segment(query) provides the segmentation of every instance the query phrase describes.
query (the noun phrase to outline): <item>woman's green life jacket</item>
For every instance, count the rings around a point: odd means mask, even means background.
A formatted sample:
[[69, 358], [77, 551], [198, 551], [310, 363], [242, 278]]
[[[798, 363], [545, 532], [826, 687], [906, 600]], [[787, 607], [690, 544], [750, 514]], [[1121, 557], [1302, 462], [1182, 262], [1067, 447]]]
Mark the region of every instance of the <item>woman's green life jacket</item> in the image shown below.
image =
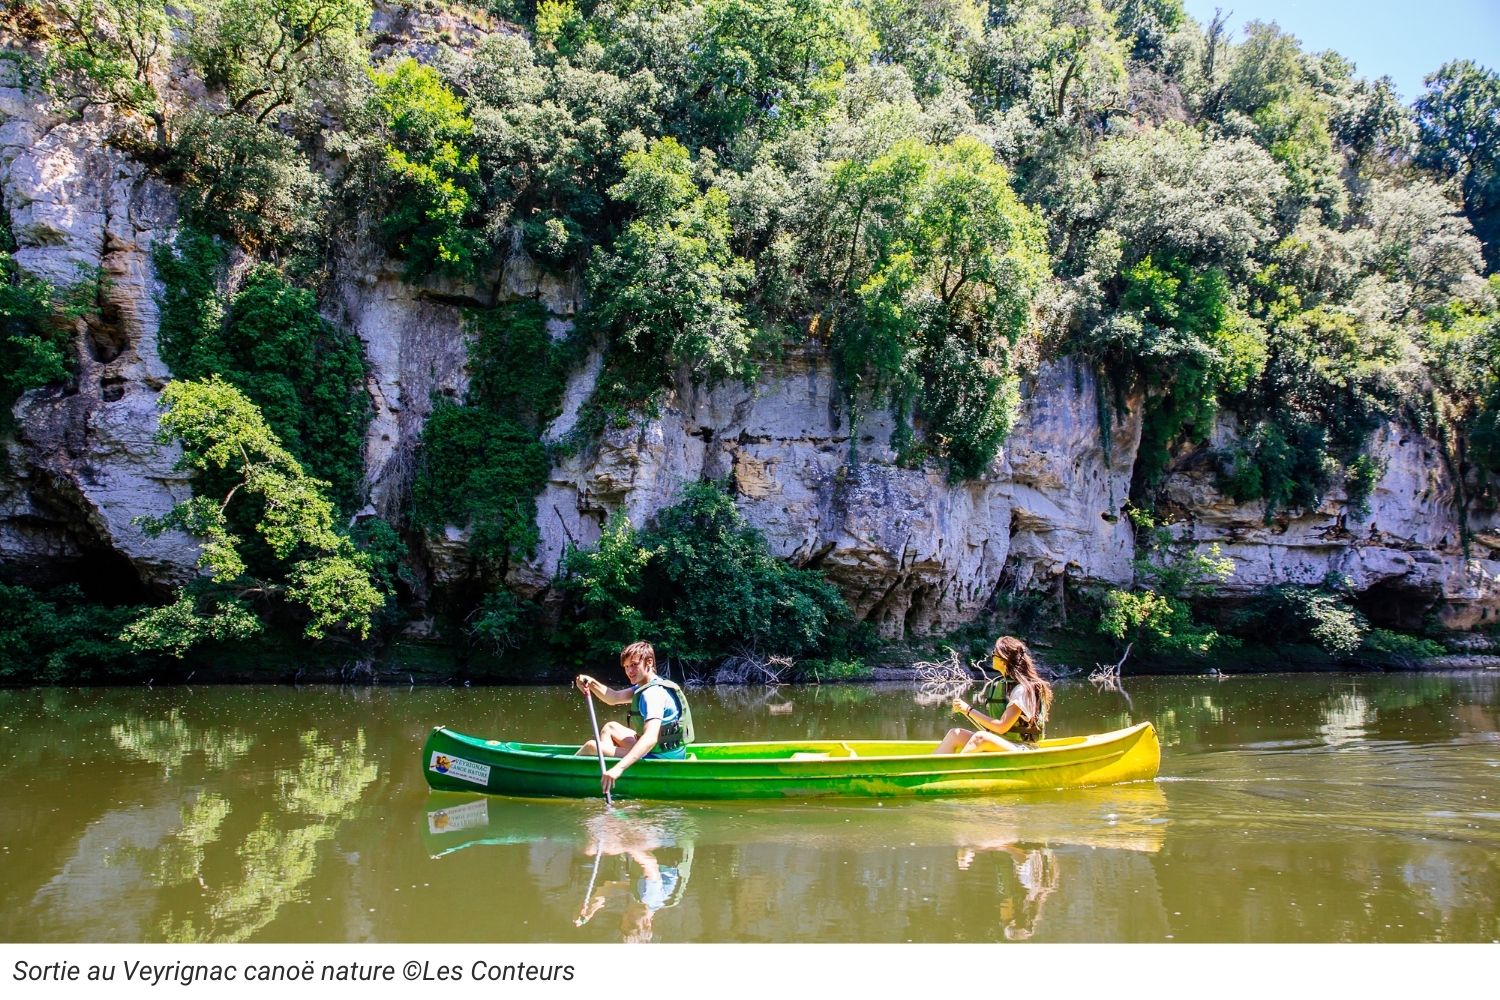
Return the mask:
[[659, 686], [667, 690], [678, 708], [678, 718], [671, 723], [663, 722], [661, 726], [658, 741], [652, 752], [670, 752], [695, 741], [695, 736], [690, 709], [682, 688], [672, 681], [656, 675], [650, 680], [638, 686], [634, 690], [627, 716], [627, 726], [635, 715], [639, 715], [644, 722], [644, 707], [641, 696], [644, 691], [653, 686]]
[[[988, 706], [1000, 705], [1000, 713], [990, 709], [990, 714], [997, 718], [1009, 701], [1010, 692], [1019, 682], [1012, 681], [1008, 676], [995, 679], [1001, 682], [997, 684], [987, 684], [982, 693], [982, 699]], [[1035, 743], [1044, 738], [1044, 726], [1028, 718], [1024, 715], [1019, 715], [1007, 735], [1012, 735], [1021, 742], [1029, 744]], [[997, 692], [1001, 695], [998, 699], [993, 696]]]

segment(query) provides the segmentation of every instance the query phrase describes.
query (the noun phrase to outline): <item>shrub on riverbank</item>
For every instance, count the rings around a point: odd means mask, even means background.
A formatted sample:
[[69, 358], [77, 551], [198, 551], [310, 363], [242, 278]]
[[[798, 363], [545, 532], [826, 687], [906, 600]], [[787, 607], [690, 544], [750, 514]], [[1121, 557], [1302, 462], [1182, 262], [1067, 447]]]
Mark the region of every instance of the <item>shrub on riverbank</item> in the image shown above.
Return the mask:
[[562, 639], [581, 661], [613, 662], [624, 645], [642, 638], [656, 645], [659, 656], [704, 666], [743, 652], [796, 657], [834, 653], [851, 641], [851, 618], [844, 600], [820, 572], [793, 568], [771, 555], [763, 537], [743, 517], [720, 485], [699, 482], [685, 487], [681, 500], [639, 530], [617, 515], [595, 548], [569, 550], [558, 587], [572, 604], [573, 613], [563, 616]]
[[0, 683], [69, 683], [120, 680], [137, 676], [151, 664], [117, 639], [122, 628], [142, 610], [134, 607], [112, 607], [89, 601], [77, 587], [66, 586], [42, 592], [24, 586], [0, 584]]

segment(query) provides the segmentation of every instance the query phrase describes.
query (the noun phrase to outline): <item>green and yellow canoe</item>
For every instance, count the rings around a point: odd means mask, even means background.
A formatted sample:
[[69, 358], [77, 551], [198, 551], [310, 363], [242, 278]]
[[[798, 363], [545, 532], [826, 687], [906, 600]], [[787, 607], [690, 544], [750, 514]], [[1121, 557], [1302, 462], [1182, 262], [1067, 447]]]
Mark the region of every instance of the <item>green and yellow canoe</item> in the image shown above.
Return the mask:
[[[967, 795], [1082, 787], [1155, 778], [1160, 764], [1160, 745], [1153, 725], [1142, 723], [1126, 729], [1088, 736], [1047, 739], [1025, 752], [932, 755], [936, 741], [794, 741], [694, 744], [687, 760], [642, 760], [633, 765], [615, 787], [616, 798], [687, 800], [853, 796]], [[520, 796], [598, 797], [600, 793], [598, 759], [576, 756], [577, 746], [491, 740], [467, 735], [438, 726], [429, 734], [423, 749], [423, 771], [432, 789]]]

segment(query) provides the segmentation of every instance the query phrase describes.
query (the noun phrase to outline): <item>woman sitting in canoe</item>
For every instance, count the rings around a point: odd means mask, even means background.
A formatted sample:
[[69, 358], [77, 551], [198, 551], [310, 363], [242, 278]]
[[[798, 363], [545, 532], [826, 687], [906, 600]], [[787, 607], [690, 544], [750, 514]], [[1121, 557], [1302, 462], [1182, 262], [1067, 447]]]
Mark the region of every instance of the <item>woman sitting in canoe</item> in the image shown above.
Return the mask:
[[622, 649], [621, 665], [632, 686], [613, 690], [588, 675], [580, 675], [574, 679], [579, 690], [611, 705], [632, 704], [632, 714], [639, 714], [643, 722], [640, 734], [615, 721], [606, 722], [600, 731], [598, 746], [592, 738], [579, 749], [578, 756], [593, 756], [600, 752], [620, 760], [602, 776], [602, 786], [606, 796], [627, 769], [643, 757], [654, 759], [685, 759], [687, 746], [694, 738], [691, 713], [681, 688], [671, 681], [657, 676], [654, 649], [648, 642], [636, 642]]
[[[1030, 749], [1028, 745], [1040, 738], [1053, 698], [1052, 687], [1039, 676], [1029, 650], [1023, 642], [1011, 636], [1003, 636], [995, 642], [991, 667], [1013, 683], [1005, 709], [997, 720], [957, 697], [953, 699], [953, 710], [965, 716], [979, 728], [978, 732], [961, 728], [951, 729], [933, 752], [939, 754], [987, 751], [1012, 751]], [[1001, 735], [1013, 731], [1021, 742], [1004, 739]]]

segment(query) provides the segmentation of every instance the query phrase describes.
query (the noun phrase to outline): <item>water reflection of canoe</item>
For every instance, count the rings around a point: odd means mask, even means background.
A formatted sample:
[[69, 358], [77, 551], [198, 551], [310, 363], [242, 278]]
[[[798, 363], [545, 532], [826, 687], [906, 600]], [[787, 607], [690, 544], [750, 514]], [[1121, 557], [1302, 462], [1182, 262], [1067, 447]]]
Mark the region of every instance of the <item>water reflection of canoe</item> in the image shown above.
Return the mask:
[[[1082, 787], [1155, 778], [1160, 764], [1160, 743], [1150, 722], [1095, 736], [1046, 739], [1027, 752], [932, 755], [933, 741], [824, 741], [694, 744], [689, 760], [641, 760], [616, 786], [617, 797], [676, 800], [982, 794]], [[430, 733], [423, 750], [423, 770], [432, 789], [526, 796], [597, 797], [600, 793], [597, 759], [574, 756], [576, 746], [498, 741], [465, 735], [439, 726]]]
[[1154, 853], [1162, 848], [1167, 824], [1167, 801], [1159, 785], [1151, 781], [1045, 793], [1025, 793], [985, 803], [966, 801], [850, 804], [834, 810], [824, 805], [769, 804], [748, 806], [640, 804], [623, 810], [603, 811], [597, 803], [538, 799], [501, 799], [436, 791], [430, 796], [421, 823], [423, 845], [430, 857], [441, 857], [469, 847], [553, 843], [584, 851], [596, 843], [649, 842], [649, 846], [793, 844], [805, 849], [877, 850], [899, 842], [987, 851], [1020, 842]]

